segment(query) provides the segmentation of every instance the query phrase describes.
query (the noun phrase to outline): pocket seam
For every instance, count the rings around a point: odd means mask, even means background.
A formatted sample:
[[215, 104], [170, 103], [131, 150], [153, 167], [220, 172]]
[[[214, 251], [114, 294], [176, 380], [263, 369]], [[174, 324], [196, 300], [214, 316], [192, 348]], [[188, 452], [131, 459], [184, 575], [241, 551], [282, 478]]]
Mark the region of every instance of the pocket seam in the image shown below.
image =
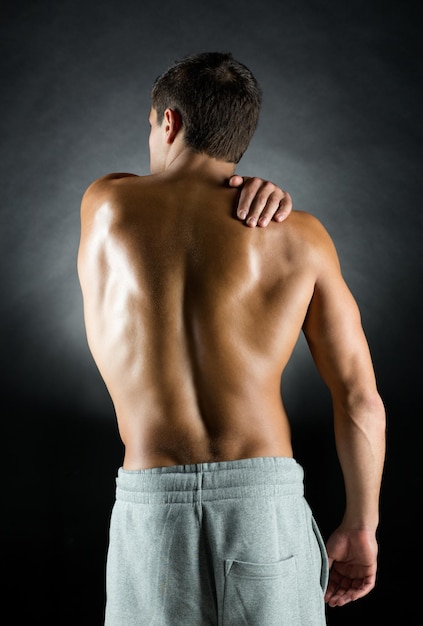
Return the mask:
[[[289, 574], [293, 566], [295, 567], [295, 555], [290, 555], [289, 557], [275, 562], [246, 562], [235, 559], [225, 559], [225, 577], [250, 578], [262, 579], [283, 578]], [[263, 570], [270, 569], [274, 570], [270, 573], [255, 571], [253, 569], [260, 570], [260, 567]], [[275, 567], [277, 571], [275, 572]]]

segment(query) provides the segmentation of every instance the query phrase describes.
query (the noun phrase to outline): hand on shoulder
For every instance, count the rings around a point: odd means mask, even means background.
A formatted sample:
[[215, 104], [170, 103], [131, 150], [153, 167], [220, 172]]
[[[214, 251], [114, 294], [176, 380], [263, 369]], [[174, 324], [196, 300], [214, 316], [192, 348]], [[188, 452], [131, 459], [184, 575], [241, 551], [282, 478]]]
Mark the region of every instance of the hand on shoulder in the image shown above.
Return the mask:
[[271, 182], [257, 177], [243, 177], [239, 175], [234, 175], [229, 180], [229, 186], [241, 189], [237, 210], [237, 217], [245, 222], [247, 226], [252, 227], [258, 226], [265, 227], [273, 220], [277, 222], [281, 222], [285, 220], [291, 212], [293, 204], [290, 194]]

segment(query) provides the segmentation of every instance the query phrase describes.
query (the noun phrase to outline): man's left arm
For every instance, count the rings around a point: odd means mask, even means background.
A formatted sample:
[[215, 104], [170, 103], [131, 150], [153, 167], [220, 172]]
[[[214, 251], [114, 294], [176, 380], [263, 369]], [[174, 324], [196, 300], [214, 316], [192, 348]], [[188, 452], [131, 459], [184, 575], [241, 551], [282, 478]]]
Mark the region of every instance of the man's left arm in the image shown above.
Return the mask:
[[290, 194], [277, 186], [273, 183], [257, 177], [243, 177], [239, 175], [234, 175], [229, 180], [229, 186], [234, 187], [241, 188], [240, 196], [237, 208], [237, 217], [250, 227], [266, 227], [272, 219], [278, 222], [284, 221], [292, 211], [292, 200]]

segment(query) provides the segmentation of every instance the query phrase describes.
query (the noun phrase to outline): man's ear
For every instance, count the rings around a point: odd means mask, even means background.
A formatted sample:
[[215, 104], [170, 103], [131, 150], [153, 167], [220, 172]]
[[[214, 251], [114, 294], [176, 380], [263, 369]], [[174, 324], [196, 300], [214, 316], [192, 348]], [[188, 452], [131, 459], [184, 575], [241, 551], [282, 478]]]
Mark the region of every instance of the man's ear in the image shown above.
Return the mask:
[[182, 118], [180, 114], [175, 110], [167, 108], [164, 113], [164, 122], [165, 126], [166, 140], [169, 144], [173, 143], [178, 133], [182, 127]]

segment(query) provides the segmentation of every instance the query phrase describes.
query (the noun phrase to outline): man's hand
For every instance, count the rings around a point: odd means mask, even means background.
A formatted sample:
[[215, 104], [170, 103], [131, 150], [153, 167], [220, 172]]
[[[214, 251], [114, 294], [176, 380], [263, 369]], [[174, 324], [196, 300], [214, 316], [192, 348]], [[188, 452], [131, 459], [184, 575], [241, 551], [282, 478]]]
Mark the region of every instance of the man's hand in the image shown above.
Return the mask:
[[266, 227], [272, 219], [278, 222], [281, 222], [286, 219], [292, 210], [292, 200], [290, 195], [271, 182], [255, 177], [242, 177], [238, 175], [234, 175], [229, 180], [230, 187], [242, 187], [237, 209], [237, 217], [241, 220], [245, 220], [246, 225], [250, 227], [260, 226], [261, 227]]
[[364, 596], [374, 588], [375, 584], [377, 565], [377, 545], [374, 533], [364, 530], [343, 530], [339, 527], [329, 538], [326, 546], [329, 559], [330, 573], [329, 583], [325, 595], [325, 600], [331, 607], [340, 606]]

